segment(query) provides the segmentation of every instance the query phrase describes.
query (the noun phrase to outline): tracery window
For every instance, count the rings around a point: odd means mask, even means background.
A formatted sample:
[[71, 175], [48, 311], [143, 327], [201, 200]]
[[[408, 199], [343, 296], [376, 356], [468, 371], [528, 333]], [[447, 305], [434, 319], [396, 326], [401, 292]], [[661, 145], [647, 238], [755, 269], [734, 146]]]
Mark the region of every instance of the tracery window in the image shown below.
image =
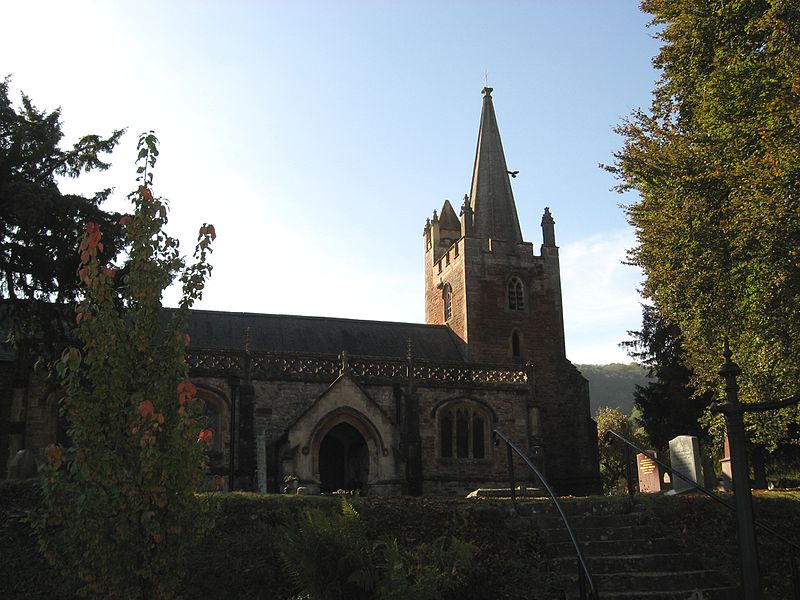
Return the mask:
[[443, 300], [444, 316], [444, 320], [447, 321], [451, 318], [452, 314], [452, 289], [450, 284], [445, 284], [443, 291]]
[[512, 277], [509, 281], [507, 290], [508, 294], [508, 309], [516, 311], [521, 311], [525, 310], [525, 306], [524, 287], [522, 281], [517, 277]]
[[482, 459], [486, 457], [486, 445], [488, 420], [483, 411], [473, 404], [465, 402], [460, 402], [444, 409], [440, 416], [439, 424], [440, 456], [444, 458], [473, 459]]

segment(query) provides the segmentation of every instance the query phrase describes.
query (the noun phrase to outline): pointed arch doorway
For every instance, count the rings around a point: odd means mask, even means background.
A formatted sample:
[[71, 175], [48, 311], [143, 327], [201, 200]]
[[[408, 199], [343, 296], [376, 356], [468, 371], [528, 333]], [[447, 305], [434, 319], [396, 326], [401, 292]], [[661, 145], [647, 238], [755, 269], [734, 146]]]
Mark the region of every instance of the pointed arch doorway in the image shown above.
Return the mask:
[[358, 490], [364, 493], [369, 477], [369, 452], [367, 442], [359, 431], [352, 425], [346, 422], [342, 422], [329, 430], [319, 445], [319, 462], [320, 488], [322, 493], [329, 493], [339, 490]]

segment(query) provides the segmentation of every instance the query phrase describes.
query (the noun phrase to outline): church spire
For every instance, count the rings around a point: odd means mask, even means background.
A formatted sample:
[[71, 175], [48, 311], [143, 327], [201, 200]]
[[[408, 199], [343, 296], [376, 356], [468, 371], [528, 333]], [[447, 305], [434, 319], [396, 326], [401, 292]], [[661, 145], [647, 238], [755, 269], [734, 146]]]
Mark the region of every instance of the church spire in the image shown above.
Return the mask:
[[474, 236], [501, 240], [514, 244], [523, 241], [498, 127], [491, 97], [492, 88], [484, 87], [482, 113], [470, 193], [470, 202], [474, 217]]

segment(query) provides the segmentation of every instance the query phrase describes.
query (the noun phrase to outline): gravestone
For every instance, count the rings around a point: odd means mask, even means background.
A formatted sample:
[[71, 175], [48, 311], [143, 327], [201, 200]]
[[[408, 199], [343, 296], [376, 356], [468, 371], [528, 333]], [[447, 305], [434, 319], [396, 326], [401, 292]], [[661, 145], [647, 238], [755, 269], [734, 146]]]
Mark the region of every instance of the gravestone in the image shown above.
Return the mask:
[[[693, 436], [677, 436], [669, 442], [670, 460], [673, 471], [678, 473], [697, 483], [701, 475], [700, 451], [697, 437]], [[691, 485], [675, 474], [672, 479], [673, 492], [677, 494], [694, 489]]]
[[34, 453], [28, 449], [22, 449], [17, 452], [8, 465], [8, 479], [27, 479], [36, 477], [38, 470], [36, 459]]
[[[657, 493], [662, 491], [661, 467], [642, 452], [636, 455], [637, 463], [639, 486], [640, 493]], [[656, 456], [655, 452], [649, 451], [652, 456]]]

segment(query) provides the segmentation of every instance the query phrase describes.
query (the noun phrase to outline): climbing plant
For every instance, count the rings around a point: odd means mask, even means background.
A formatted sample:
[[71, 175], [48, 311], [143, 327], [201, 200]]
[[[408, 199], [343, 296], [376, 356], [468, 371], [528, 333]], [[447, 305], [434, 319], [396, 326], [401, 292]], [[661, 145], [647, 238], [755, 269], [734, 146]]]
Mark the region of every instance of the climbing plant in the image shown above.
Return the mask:
[[[165, 233], [167, 202], [153, 194], [153, 170], [158, 156], [157, 139], [151, 132], [140, 136], [137, 175], [138, 188], [129, 196], [134, 210], [120, 219], [125, 238], [125, 265], [103, 263], [103, 231], [97, 223], [87, 223], [78, 251], [77, 272], [83, 292], [75, 307], [76, 337], [81, 345], [67, 348], [56, 365], [65, 393], [63, 408], [69, 427], [70, 447], [51, 445], [45, 450], [48, 462], [42, 470], [44, 507], [34, 520], [44, 556], [66, 573], [80, 578], [85, 595], [113, 598], [171, 598], [177, 593], [186, 551], [208, 523], [207, 512], [195, 494], [205, 475], [204, 447], [211, 442], [212, 430], [202, 429], [195, 385], [190, 380], [184, 354], [190, 338], [186, 333], [188, 308], [201, 297], [204, 283], [212, 270], [207, 258], [216, 234], [212, 225], [202, 225], [191, 265], [180, 254], [178, 241]], [[183, 285], [182, 300], [167, 323], [161, 302], [162, 292], [176, 279]]]

